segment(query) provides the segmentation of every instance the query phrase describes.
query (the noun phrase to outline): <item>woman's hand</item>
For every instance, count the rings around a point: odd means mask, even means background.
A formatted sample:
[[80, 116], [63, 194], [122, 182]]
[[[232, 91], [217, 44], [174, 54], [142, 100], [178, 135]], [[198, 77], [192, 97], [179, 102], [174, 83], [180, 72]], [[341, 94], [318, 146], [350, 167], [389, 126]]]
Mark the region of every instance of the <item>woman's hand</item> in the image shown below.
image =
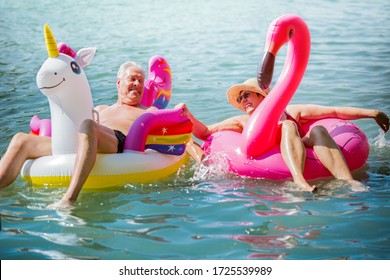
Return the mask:
[[384, 131], [385, 132], [387, 132], [389, 128], [389, 118], [384, 112], [378, 111], [378, 112], [374, 118], [376, 122]]

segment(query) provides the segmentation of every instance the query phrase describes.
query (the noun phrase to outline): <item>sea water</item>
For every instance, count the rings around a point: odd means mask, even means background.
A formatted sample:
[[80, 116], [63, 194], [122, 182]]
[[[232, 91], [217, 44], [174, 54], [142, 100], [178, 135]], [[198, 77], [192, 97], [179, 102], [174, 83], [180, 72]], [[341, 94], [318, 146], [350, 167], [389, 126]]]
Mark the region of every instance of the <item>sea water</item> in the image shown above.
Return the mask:
[[[2, 156], [12, 136], [19, 131], [29, 131], [29, 120], [33, 114], [50, 117], [48, 103], [35, 84], [35, 76], [47, 56], [43, 35], [43, 24], [49, 24], [58, 42], [65, 41], [77, 50], [84, 47], [97, 47], [97, 53], [92, 63], [86, 69], [95, 105], [115, 103], [116, 99], [116, 72], [120, 64], [127, 60], [134, 60], [146, 68], [150, 57], [157, 54], [164, 56], [171, 65], [173, 77], [173, 93], [168, 109], [183, 101], [199, 119], [208, 124], [239, 114], [226, 100], [225, 93], [229, 87], [256, 75], [258, 64], [262, 57], [267, 28], [273, 19], [287, 13], [295, 13], [304, 18], [311, 32], [311, 55], [305, 76], [291, 103], [311, 103], [336, 106], [354, 106], [379, 109], [390, 115], [390, 36], [389, 25], [390, 3], [384, 0], [362, 1], [347, 0], [311, 1], [306, 0], [180, 1], [105, 1], [38, 1], [1, 0], [0, 7], [0, 151]], [[311, 194], [300, 191], [291, 182], [247, 179], [221, 173], [217, 166], [205, 167], [191, 161], [171, 177], [151, 184], [130, 184], [102, 192], [82, 191], [74, 208], [66, 211], [47, 210], [45, 206], [60, 199], [66, 189], [34, 188], [19, 178], [9, 187], [0, 191], [0, 212], [1, 216], [0, 249], [1, 259], [208, 259], [390, 259], [390, 137], [382, 133], [373, 119], [355, 121], [368, 136], [371, 150], [367, 165], [354, 176], [368, 187], [365, 192], [354, 192], [346, 182], [335, 180], [319, 180], [320, 192]], [[283, 49], [276, 65], [274, 82], [283, 64]]]

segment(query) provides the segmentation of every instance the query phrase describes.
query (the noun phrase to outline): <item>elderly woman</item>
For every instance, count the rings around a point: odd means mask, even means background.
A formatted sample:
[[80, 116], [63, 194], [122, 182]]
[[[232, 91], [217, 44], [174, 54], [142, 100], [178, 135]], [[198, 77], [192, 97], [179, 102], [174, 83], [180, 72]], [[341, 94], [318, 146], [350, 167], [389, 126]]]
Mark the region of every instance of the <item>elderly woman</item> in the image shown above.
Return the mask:
[[[304, 134], [301, 128], [302, 124], [308, 121], [333, 117], [348, 120], [352, 120], [364, 118], [373, 118], [382, 129], [386, 132], [389, 128], [389, 119], [387, 115], [380, 111], [361, 108], [347, 107], [332, 107], [316, 105], [288, 105], [280, 121], [282, 126], [281, 149], [281, 153], [284, 160], [292, 175], [294, 182], [300, 187], [308, 191], [314, 191], [317, 186], [311, 186], [306, 180], [303, 175], [306, 153], [305, 147], [310, 147], [314, 149], [318, 158], [334, 177], [347, 181], [356, 187], [361, 186], [361, 183], [353, 179], [352, 175], [342, 153], [333, 139], [324, 127], [320, 126], [315, 126], [311, 130]], [[247, 79], [243, 84], [233, 85], [227, 92], [228, 101], [235, 107], [242, 111], [246, 112], [246, 114], [233, 117], [217, 123], [207, 126], [193, 116], [185, 104], [182, 103], [175, 106], [184, 108], [184, 114], [187, 114], [194, 124], [193, 135], [200, 139], [204, 140], [214, 132], [228, 130], [241, 133], [250, 116], [267, 95], [269, 91], [263, 91], [258, 85], [256, 78]], [[197, 157], [202, 158], [203, 156], [200, 151], [196, 146], [190, 146], [191, 150], [198, 152]]]

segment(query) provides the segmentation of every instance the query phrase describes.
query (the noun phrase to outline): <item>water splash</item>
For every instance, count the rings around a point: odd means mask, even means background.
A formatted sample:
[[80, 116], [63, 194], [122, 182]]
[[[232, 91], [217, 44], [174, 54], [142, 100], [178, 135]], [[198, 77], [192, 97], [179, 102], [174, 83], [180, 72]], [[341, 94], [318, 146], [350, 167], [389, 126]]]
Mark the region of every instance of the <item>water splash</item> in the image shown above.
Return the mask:
[[229, 164], [226, 153], [221, 151], [220, 153], [216, 153], [212, 155], [207, 155], [199, 165], [196, 165], [194, 172], [194, 175], [192, 179], [196, 181], [207, 180], [224, 177], [228, 174], [227, 171]]
[[385, 137], [385, 132], [381, 130], [379, 130], [379, 133], [377, 137], [376, 137], [372, 140], [370, 140], [370, 144], [376, 148], [381, 148], [379, 149], [386, 148], [390, 148], [390, 140], [387, 140]]
[[[390, 140], [385, 139], [385, 134], [381, 129], [378, 134], [374, 139], [370, 139], [369, 142], [371, 150], [370, 149], [369, 166], [369, 174], [371, 178], [371, 181], [383, 178], [390, 178], [390, 164], [389, 160], [390, 156]], [[383, 188], [387, 189], [390, 185], [387, 180], [384, 184], [382, 184]]]

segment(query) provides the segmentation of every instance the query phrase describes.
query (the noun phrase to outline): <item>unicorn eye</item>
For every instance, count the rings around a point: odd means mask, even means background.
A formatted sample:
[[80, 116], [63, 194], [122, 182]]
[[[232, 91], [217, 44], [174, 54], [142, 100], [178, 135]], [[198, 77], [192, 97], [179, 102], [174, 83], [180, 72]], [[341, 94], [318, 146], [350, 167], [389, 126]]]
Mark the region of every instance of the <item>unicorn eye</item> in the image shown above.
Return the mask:
[[80, 74], [81, 73], [81, 69], [79, 65], [76, 63], [78, 62], [72, 61], [70, 64], [71, 67], [73, 72], [76, 74]]

